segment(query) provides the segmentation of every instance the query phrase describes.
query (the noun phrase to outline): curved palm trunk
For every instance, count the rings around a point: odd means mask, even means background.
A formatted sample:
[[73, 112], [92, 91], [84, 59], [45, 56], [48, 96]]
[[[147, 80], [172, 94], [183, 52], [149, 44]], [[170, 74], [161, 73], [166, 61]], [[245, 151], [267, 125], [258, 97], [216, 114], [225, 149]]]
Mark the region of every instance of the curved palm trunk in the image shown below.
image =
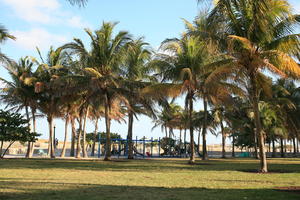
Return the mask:
[[98, 127], [98, 120], [100, 119], [96, 118], [95, 123], [94, 138], [93, 144], [92, 147], [91, 156], [95, 156], [95, 148], [97, 139]]
[[[24, 157], [28, 158], [32, 158], [32, 153], [31, 155], [32, 150], [31, 152], [32, 143], [31, 145], [32, 142], [28, 141], [27, 149], [26, 156]], [[28, 106], [25, 106], [26, 117], [28, 121], [28, 126], [30, 129], [30, 120]]]
[[224, 130], [223, 120], [221, 119], [220, 125], [221, 125], [222, 140], [222, 158], [226, 158], [226, 152], [225, 148], [226, 142], [226, 136]]
[[106, 95], [106, 99], [105, 112], [105, 117], [106, 133], [106, 143], [105, 147], [106, 151], [105, 152], [105, 156], [104, 161], [110, 161], [111, 159], [111, 139], [110, 130], [111, 120], [109, 115], [110, 109], [110, 102], [108, 96], [109, 95]]
[[127, 135], [128, 143], [128, 159], [134, 159], [133, 146], [133, 140], [132, 142], [133, 134], [133, 120], [134, 120], [133, 116], [133, 112], [131, 111], [129, 111], [128, 114], [128, 137]]
[[86, 146], [86, 125], [88, 113], [88, 108], [86, 108], [85, 115], [84, 115], [83, 130], [82, 129], [83, 133], [83, 141], [82, 143], [83, 147], [82, 149], [83, 157], [86, 158], [88, 157]]
[[194, 135], [193, 130], [194, 132], [193, 122], [192, 124], [193, 120], [193, 115], [192, 117], [193, 111], [193, 93], [192, 91], [189, 95], [189, 117], [190, 139], [190, 158], [189, 163], [191, 164], [195, 163], [195, 150], [194, 139]]
[[80, 115], [79, 122], [79, 129], [77, 138], [76, 149], [76, 156], [74, 157], [79, 158], [81, 157], [81, 150], [82, 152], [81, 148], [82, 149], [81, 145], [82, 129], [82, 117], [83, 119], [82, 115]]
[[49, 151], [48, 152], [48, 157], [50, 154], [50, 158], [55, 158], [55, 154], [54, 143], [53, 138], [54, 140], [53, 125], [53, 118], [50, 114], [50, 116], [48, 116], [47, 121], [48, 119], [49, 131], [49, 140], [48, 147]]
[[202, 160], [208, 160], [208, 155], [207, 148], [206, 139], [207, 123], [207, 100], [205, 94], [203, 98], [204, 112], [204, 119], [202, 133], [202, 138], [203, 136], [202, 140], [204, 141], [202, 141], [203, 145]]
[[75, 119], [74, 117], [71, 117], [71, 122], [72, 132], [71, 145], [70, 156], [73, 157], [75, 156], [75, 148], [76, 134]]
[[63, 147], [61, 152], [61, 156], [62, 158], [65, 157], [66, 147], [67, 142], [68, 128], [69, 123], [70, 119], [70, 115], [68, 113], [65, 120], [65, 131], [64, 142]]
[[266, 155], [265, 148], [265, 140], [261, 125], [259, 109], [258, 104], [258, 93], [256, 81], [254, 76], [251, 76], [252, 94], [252, 100], [254, 112], [255, 124], [256, 130], [256, 134], [258, 138], [259, 151], [260, 163], [260, 172], [264, 173], [268, 172]]

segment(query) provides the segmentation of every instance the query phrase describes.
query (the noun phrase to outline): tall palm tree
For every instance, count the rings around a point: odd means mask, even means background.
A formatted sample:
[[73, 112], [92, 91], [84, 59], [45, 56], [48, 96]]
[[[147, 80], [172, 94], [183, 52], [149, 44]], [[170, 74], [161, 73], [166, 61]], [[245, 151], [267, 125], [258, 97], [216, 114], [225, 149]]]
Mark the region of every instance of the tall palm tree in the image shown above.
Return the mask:
[[171, 39], [164, 41], [162, 45], [162, 49], [166, 52], [170, 52], [171, 56], [164, 58], [168, 63], [168, 67], [166, 71], [164, 71], [164, 79], [172, 81], [175, 83], [181, 83], [183, 90], [187, 92], [186, 99], [186, 103], [189, 116], [190, 143], [191, 147], [190, 163], [195, 163], [194, 146], [194, 128], [192, 122], [192, 115], [194, 109], [193, 103], [196, 96], [196, 92], [199, 87], [199, 75], [204, 74], [205, 70], [203, 67], [207, 62], [206, 58], [208, 53], [204, 43], [198, 37], [185, 35], [182, 39]]
[[86, 49], [83, 43], [80, 39], [74, 39], [74, 42], [64, 45], [63, 48], [71, 50], [75, 54], [84, 62], [86, 67], [84, 69], [89, 75], [88, 77], [84, 77], [88, 82], [87, 84], [90, 88], [90, 93], [104, 99], [106, 134], [106, 149], [105, 160], [111, 160], [111, 140], [110, 136], [111, 114], [113, 104], [120, 101], [115, 100], [120, 100], [124, 101], [123, 93], [126, 92], [120, 87], [122, 84], [120, 78], [116, 75], [122, 62], [123, 56], [125, 52], [124, 49], [126, 44], [130, 39], [130, 35], [126, 32], [122, 31], [113, 36], [113, 30], [117, 23], [106, 23], [104, 22], [101, 28], [93, 32], [87, 29], [85, 30], [91, 41], [91, 50], [89, 51]]
[[[7, 107], [9, 107], [13, 110], [18, 111], [25, 110], [26, 117], [28, 121], [28, 125], [30, 128], [30, 116], [29, 109], [31, 109], [32, 116], [33, 122], [33, 132], [36, 132], [36, 121], [35, 119], [37, 107], [37, 103], [38, 95], [34, 91], [34, 83], [36, 80], [33, 70], [35, 63], [35, 58], [26, 57], [20, 59], [18, 63], [12, 62], [8, 63], [7, 68], [12, 81], [8, 81], [1, 78], [1, 81], [5, 83], [6, 87], [2, 88], [1, 95], [1, 101], [5, 103]], [[27, 158], [31, 158], [33, 153], [33, 142], [29, 142], [26, 155]]]
[[242, 75], [248, 80], [251, 90], [249, 94], [254, 112], [256, 133], [258, 137], [261, 164], [260, 169], [261, 172], [268, 172], [265, 150], [265, 138], [262, 129], [258, 103], [260, 88], [266, 88], [267, 86], [262, 77], [261, 70], [266, 69], [283, 77], [291, 77], [295, 78], [300, 77], [300, 69], [294, 58], [299, 58], [299, 49], [300, 45], [299, 34], [292, 34], [294, 31], [294, 25], [298, 24], [299, 19], [298, 15], [292, 15], [291, 8], [287, 1], [282, 1], [270, 0], [266, 1], [244, 0], [235, 1], [231, 0], [220, 0], [211, 12], [210, 17], [211, 24], [222, 23], [226, 28], [223, 34], [227, 39], [228, 43], [228, 57], [220, 62], [214, 64], [221, 66], [213, 73], [207, 82], [215, 80], [220, 77], [233, 76], [231, 74]]
[[124, 61], [124, 65], [120, 69], [120, 74], [129, 84], [127, 84], [129, 90], [136, 95], [130, 94], [127, 98], [129, 106], [127, 109], [128, 117], [128, 135], [127, 135], [129, 151], [128, 152], [128, 158], [133, 160], [133, 140], [132, 142], [133, 134], [133, 130], [134, 116], [138, 117], [137, 114], [146, 114], [154, 116], [153, 110], [151, 104], [151, 100], [142, 97], [139, 93], [139, 89], [143, 88], [146, 85], [142, 82], [149, 78], [150, 80], [149, 73], [149, 68], [146, 66], [150, 59], [152, 54], [148, 47], [149, 44], [144, 42], [142, 37], [138, 39], [127, 43], [125, 50], [126, 52]]
[[36, 72], [37, 79], [35, 85], [35, 92], [39, 94], [39, 101], [38, 108], [47, 116], [47, 120], [49, 125], [49, 133], [48, 154], [51, 158], [55, 158], [54, 136], [53, 129], [53, 121], [55, 117], [60, 117], [63, 115], [62, 111], [62, 104], [61, 99], [60, 88], [64, 87], [64, 84], [62, 84], [58, 81], [58, 77], [65, 76], [68, 71], [66, 67], [69, 62], [69, 58], [63, 50], [62, 48], [54, 49], [51, 47], [47, 55], [46, 61], [43, 58], [39, 50], [38, 51], [41, 59], [41, 63], [37, 69]]

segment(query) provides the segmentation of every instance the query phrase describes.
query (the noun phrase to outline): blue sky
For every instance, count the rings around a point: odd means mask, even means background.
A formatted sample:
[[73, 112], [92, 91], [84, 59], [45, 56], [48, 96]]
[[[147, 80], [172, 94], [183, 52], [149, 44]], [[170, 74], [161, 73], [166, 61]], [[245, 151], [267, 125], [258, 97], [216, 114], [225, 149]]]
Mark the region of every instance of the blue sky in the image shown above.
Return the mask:
[[[163, 40], [167, 38], [178, 37], [184, 30], [184, 26], [182, 22], [182, 18], [192, 21], [201, 8], [197, 4], [196, 0], [94, 0], [90, 0], [85, 8], [72, 7], [64, 0], [0, 0], [0, 23], [4, 25], [13, 35], [17, 37], [17, 41], [9, 41], [1, 46], [1, 51], [5, 53], [10, 57], [16, 60], [23, 56], [29, 55], [37, 57], [36, 48], [37, 45], [45, 55], [51, 45], [56, 47], [70, 41], [75, 37], [88, 41], [83, 28], [97, 29], [103, 21], [108, 21], [119, 22], [116, 30], [126, 30], [136, 37], [144, 36], [146, 41], [151, 44], [152, 48], [157, 48]], [[144, 136], [151, 137], [164, 137], [159, 128], [151, 131], [152, 124], [150, 120], [145, 117], [141, 117], [139, 122], [135, 123], [134, 130], [134, 134], [140, 137]], [[126, 124], [121, 125], [114, 122], [112, 127], [112, 131], [121, 133], [124, 138], [127, 131]], [[43, 134], [43, 138], [48, 137], [47, 124], [45, 120], [41, 120], [38, 124], [38, 131]], [[57, 120], [56, 122], [58, 138], [63, 139], [63, 121]], [[300, 12], [300, 4], [299, 0], [291, 0], [294, 10]], [[208, 140], [209, 143], [220, 143], [220, 140], [211, 135]], [[8, 78], [5, 71], [1, 69], [0, 74], [1, 77]], [[93, 131], [93, 125], [89, 123], [88, 131]], [[100, 127], [101, 131], [105, 130], [103, 121]]]

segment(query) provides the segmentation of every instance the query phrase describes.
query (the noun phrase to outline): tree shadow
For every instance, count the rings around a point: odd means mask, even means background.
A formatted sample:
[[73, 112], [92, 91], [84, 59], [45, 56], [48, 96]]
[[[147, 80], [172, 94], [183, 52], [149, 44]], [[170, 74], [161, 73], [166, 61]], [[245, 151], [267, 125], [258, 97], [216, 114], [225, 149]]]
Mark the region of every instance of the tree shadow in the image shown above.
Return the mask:
[[[35, 182], [0, 181], [0, 191], [4, 189], [11, 191], [18, 187], [18, 190], [11, 192], [4, 192], [0, 193], [0, 199], [3, 200], [36, 200], [34, 199], [50, 200], [54, 199], [59, 200], [72, 199], [76, 200], [87, 199], [87, 200], [116, 199], [128, 200], [137, 199], [150, 200], [155, 199], [178, 200], [182, 199], [187, 200], [199, 199], [208, 200], [216, 200], [220, 199], [225, 200], [241, 200], [245, 199], [250, 200], [271, 200], [275, 199], [296, 200], [300, 199], [300, 195], [295, 193], [283, 192], [274, 189], [219, 189], [197, 188], [198, 187], [190, 188], [168, 188], [160, 187], [138, 186], [124, 186], [110, 185], [88, 184], [78, 184], [68, 183], [52, 182], [40, 183], [39, 181]], [[24, 187], [24, 183], [34, 189], [30, 189]]]
[[[106, 162], [98, 160], [70, 160], [62, 159], [64, 160], [54, 159], [5, 159], [0, 161], [0, 168], [19, 169], [29, 168], [30, 169], [62, 169], [83, 170], [106, 171], [166, 171], [170, 172], [174, 171], [174, 173], [179, 170], [200, 171], [198, 170], [211, 171], [237, 171], [251, 173], [256, 173], [259, 166], [259, 161], [250, 159], [230, 160], [219, 160], [197, 161], [195, 165], [191, 165], [187, 164], [187, 160], [177, 159], [164, 160], [160, 159], [154, 160], [130, 160], [122, 159], [114, 160], [110, 162]], [[300, 168], [298, 162], [289, 162], [282, 164], [269, 162], [269, 169], [271, 173], [300, 173]]]

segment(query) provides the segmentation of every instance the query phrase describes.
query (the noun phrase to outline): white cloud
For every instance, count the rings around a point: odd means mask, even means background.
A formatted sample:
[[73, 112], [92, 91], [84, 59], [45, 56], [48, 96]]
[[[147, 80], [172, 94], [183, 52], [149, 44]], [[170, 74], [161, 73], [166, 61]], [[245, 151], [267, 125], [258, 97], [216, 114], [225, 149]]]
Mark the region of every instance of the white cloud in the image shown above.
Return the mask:
[[56, 46], [61, 45], [67, 42], [68, 41], [66, 37], [61, 35], [57, 35], [49, 32], [44, 29], [39, 28], [35, 28], [28, 31], [13, 31], [12, 34], [18, 39], [13, 43], [19, 47], [20, 47], [27, 50], [33, 50], [37, 47], [38, 47], [42, 50], [43, 49], [48, 49], [51, 45], [55, 45]]
[[59, 9], [60, 5], [57, 0], [3, 0], [4, 3], [10, 7], [11, 7], [15, 15], [24, 20], [30, 22], [35, 22], [47, 24], [55, 21], [55, 17], [51, 16], [51, 11], [52, 13], [56, 10]]
[[74, 16], [72, 17], [67, 20], [67, 24], [72, 27], [79, 28], [86, 28], [88, 27], [88, 23], [84, 22], [81, 17], [77, 16]]
[[23, 20], [30, 23], [35, 23], [47, 25], [63, 25], [72, 27], [77, 28], [82, 28], [87, 26], [87, 23], [83, 21], [81, 17], [73, 14], [62, 9], [61, 5], [58, 0], [0, 0], [0, 4], [2, 2], [8, 6], [12, 11], [14, 15]]

